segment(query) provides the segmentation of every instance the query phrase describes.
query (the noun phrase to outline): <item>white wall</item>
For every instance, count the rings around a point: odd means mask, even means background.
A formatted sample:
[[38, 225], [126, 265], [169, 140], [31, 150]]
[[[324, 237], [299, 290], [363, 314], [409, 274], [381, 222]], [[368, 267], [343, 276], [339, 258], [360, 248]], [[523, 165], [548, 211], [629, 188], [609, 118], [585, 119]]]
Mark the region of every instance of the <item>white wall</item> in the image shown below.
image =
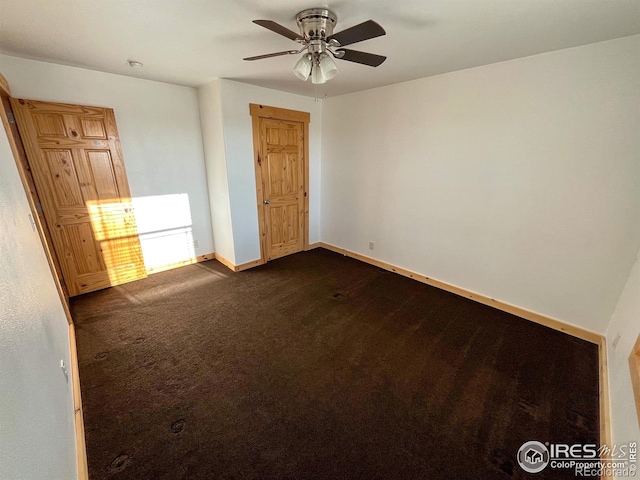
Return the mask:
[[315, 103], [313, 98], [296, 95], [228, 80], [221, 80], [221, 90], [224, 137], [235, 250], [235, 264], [240, 265], [260, 258], [260, 249], [256, 197], [256, 189], [253, 150], [252, 122], [248, 104], [253, 103], [309, 112], [311, 116], [309, 128], [309, 209], [309, 243], [320, 241], [320, 187], [321, 103]]
[[[135, 203], [135, 211], [138, 222], [148, 226], [149, 231], [140, 230], [144, 255], [148, 251], [145, 259], [158, 258], [158, 254], [170, 245], [175, 246], [175, 236], [180, 236], [186, 240], [182, 246], [186, 256], [190, 251], [200, 256], [214, 251], [197, 97], [196, 89], [8, 56], [0, 54], [0, 72], [7, 78], [14, 97], [114, 108], [131, 191], [133, 198], [145, 197], [147, 201]], [[164, 195], [188, 194], [189, 211], [173, 225], [167, 225], [163, 218]], [[188, 245], [189, 236], [184, 236], [185, 222], [192, 222], [190, 234], [197, 245]], [[153, 232], [167, 229], [162, 236]]]
[[235, 264], [235, 254], [234, 250], [228, 178], [223, 130], [222, 101], [220, 94], [221, 80], [215, 80], [209, 84], [198, 88], [198, 95], [201, 127], [202, 131], [211, 216], [216, 253]]
[[[467, 289], [601, 333], [606, 327], [640, 246], [640, 36], [634, 36], [408, 82], [329, 99], [324, 102], [322, 136], [322, 240]], [[368, 241], [375, 241], [375, 251], [368, 250]]]
[[70, 368], [68, 325], [38, 234], [31, 228], [29, 217], [30, 210], [5, 133], [3, 128], [0, 134], [0, 444], [0, 479], [77, 479], [73, 401], [71, 378], [67, 380], [60, 367], [61, 359]]
[[[610, 324], [607, 330], [607, 344], [609, 379], [611, 419], [613, 443], [621, 444], [640, 440], [640, 429], [638, 424], [629, 368], [628, 359], [637, 338], [640, 333], [640, 252], [617, 305]], [[618, 336], [620, 336], [616, 346], [612, 345]]]

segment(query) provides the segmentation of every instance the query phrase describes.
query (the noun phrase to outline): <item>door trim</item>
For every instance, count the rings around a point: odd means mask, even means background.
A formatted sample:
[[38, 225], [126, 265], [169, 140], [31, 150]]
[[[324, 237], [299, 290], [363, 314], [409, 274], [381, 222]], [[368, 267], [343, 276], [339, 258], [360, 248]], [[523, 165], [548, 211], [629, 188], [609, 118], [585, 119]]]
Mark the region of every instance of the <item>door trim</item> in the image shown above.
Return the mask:
[[[82, 404], [79, 375], [75, 329], [68, 303], [68, 298], [60, 280], [59, 273], [56, 269], [57, 259], [52, 247], [48, 244], [46, 225], [42, 220], [36, 207], [38, 201], [37, 192], [31, 189], [34, 184], [29, 170], [22, 164], [22, 160], [26, 160], [26, 156], [22, 157], [23, 152], [20, 135], [14, 134], [3, 102], [0, 102], [0, 115], [14, 158], [16, 165], [29, 205], [34, 223], [38, 232], [43, 251], [50, 267], [53, 280], [59, 295], [62, 308], [68, 323], [69, 344], [71, 377], [73, 397], [77, 471], [79, 480], [84, 480], [88, 479], [87, 461]], [[0, 96], [10, 99], [11, 97], [9, 86], [5, 78], [0, 73]]]
[[[63, 282], [62, 268], [53, 246], [51, 234], [46, 223], [42, 209], [42, 204], [37, 191], [23, 142], [18, 130], [15, 114], [11, 108], [11, 94], [5, 78], [0, 73], [0, 114], [22, 184], [27, 197], [32, 217], [38, 233], [59, 294], [66, 310], [68, 310], [68, 292]], [[70, 314], [66, 311], [68, 321], [71, 325]], [[9, 112], [13, 116], [11, 122], [9, 118]]]
[[265, 230], [264, 195], [262, 181], [262, 173], [259, 156], [261, 141], [259, 124], [260, 118], [297, 122], [303, 124], [303, 142], [304, 212], [303, 251], [309, 250], [309, 133], [310, 113], [282, 108], [251, 103], [249, 104], [252, 121], [254, 156], [254, 166], [256, 185], [256, 191], [261, 257], [258, 265], [266, 263], [266, 234]]

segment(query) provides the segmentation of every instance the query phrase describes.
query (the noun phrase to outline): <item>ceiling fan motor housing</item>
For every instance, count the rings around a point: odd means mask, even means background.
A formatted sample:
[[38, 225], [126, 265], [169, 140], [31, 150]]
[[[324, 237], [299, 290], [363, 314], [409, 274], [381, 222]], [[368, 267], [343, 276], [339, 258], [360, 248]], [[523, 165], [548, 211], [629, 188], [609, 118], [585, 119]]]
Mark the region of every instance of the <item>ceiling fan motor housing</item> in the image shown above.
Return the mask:
[[325, 40], [333, 34], [334, 28], [337, 22], [337, 15], [327, 9], [317, 8], [305, 10], [297, 14], [296, 19], [298, 25], [300, 29], [301, 34], [308, 43], [314, 40]]

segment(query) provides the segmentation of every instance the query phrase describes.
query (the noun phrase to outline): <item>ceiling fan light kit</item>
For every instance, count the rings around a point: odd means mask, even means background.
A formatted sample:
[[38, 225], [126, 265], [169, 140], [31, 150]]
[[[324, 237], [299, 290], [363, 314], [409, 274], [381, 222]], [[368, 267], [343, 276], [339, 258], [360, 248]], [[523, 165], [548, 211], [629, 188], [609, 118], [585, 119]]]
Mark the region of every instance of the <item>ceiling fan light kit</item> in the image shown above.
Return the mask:
[[304, 54], [299, 60], [294, 67], [293, 72], [297, 77], [304, 81], [308, 79], [312, 71], [313, 63], [311, 54]]
[[330, 55], [326, 54], [320, 55], [319, 65], [319, 69], [322, 73], [326, 80], [330, 80], [335, 77], [338, 71], [337, 66], [335, 62]]
[[335, 77], [338, 71], [334, 58], [370, 66], [377, 67], [385, 61], [387, 57], [343, 48], [345, 46], [387, 34], [377, 22], [370, 20], [334, 34], [333, 30], [337, 22], [337, 16], [328, 9], [320, 8], [311, 8], [298, 13], [296, 19], [300, 32], [296, 33], [277, 23], [269, 20], [254, 20], [254, 23], [297, 42], [301, 44], [301, 48], [297, 50], [291, 50], [244, 58], [244, 60], [251, 61], [278, 56], [304, 53], [293, 68], [293, 73], [304, 82], [310, 78], [313, 84], [323, 84]]

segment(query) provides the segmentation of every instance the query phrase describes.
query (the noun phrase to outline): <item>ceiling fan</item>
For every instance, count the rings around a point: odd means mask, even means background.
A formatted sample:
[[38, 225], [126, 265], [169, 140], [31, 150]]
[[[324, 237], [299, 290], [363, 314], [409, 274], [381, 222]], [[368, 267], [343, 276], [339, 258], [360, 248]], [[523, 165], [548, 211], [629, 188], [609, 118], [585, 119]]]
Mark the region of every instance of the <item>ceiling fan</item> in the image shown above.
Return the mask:
[[301, 48], [297, 50], [290, 50], [245, 58], [244, 60], [250, 61], [286, 55], [293, 55], [307, 51], [296, 64], [293, 70], [294, 74], [305, 81], [310, 77], [313, 84], [322, 84], [331, 79], [337, 74], [337, 67], [332, 58], [344, 60], [374, 67], [378, 66], [386, 60], [384, 56], [343, 48], [345, 46], [387, 34], [385, 30], [375, 21], [370, 20], [334, 34], [333, 30], [337, 22], [336, 14], [325, 8], [311, 8], [297, 14], [296, 19], [300, 32], [299, 34], [271, 20], [253, 20], [254, 23], [297, 42], [301, 44]]

